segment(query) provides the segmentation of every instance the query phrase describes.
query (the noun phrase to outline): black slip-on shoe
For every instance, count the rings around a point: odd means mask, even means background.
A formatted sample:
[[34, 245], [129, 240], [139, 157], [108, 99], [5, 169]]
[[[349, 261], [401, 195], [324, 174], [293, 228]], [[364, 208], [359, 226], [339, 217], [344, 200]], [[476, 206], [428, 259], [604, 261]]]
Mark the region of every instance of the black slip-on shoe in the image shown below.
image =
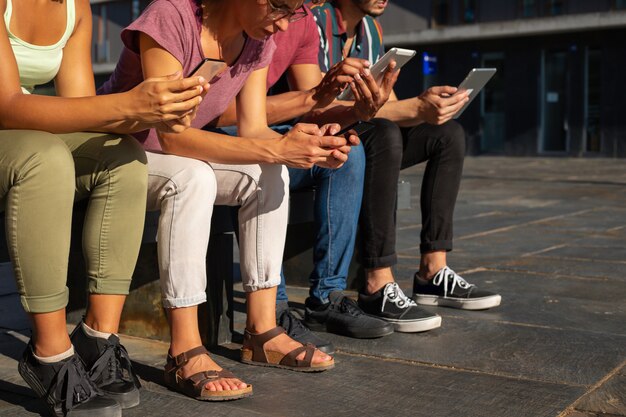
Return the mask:
[[340, 291], [334, 291], [329, 296], [329, 302], [322, 304], [318, 300], [308, 297], [305, 303], [305, 323], [310, 329], [318, 331], [324, 331], [354, 338], [376, 338], [385, 336], [394, 332], [394, 325], [376, 317], [371, 316], [364, 313], [355, 301], [347, 297]]

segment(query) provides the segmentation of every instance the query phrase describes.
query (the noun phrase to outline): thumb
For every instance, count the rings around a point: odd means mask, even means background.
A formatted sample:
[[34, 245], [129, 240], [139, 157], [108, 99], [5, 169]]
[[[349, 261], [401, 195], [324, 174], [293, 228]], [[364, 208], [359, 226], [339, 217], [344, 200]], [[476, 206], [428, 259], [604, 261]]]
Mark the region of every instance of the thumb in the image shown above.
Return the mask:
[[432, 87], [432, 92], [438, 95], [446, 94], [450, 95], [454, 94], [457, 90], [457, 88], [456, 87], [448, 86], [435, 86], [437, 87]]

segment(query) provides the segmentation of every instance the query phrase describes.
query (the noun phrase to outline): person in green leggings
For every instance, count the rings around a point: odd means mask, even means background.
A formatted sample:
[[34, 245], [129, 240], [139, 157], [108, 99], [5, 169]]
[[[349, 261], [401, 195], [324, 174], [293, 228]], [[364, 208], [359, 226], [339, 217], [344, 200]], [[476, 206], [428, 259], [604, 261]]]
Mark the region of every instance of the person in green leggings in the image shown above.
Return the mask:
[[[147, 175], [145, 153], [134, 139], [123, 134], [154, 128], [167, 132], [180, 132], [189, 127], [208, 84], [200, 77], [181, 79], [179, 72], [168, 77], [148, 79], [129, 91], [115, 95], [96, 97], [90, 58], [91, 16], [89, 1], [0, 0], [3, 17], [0, 27], [0, 210], [5, 212], [7, 242], [22, 304], [32, 320], [33, 335], [19, 364], [19, 372], [36, 393], [46, 401], [51, 412], [58, 416], [121, 416], [121, 409], [139, 404], [138, 380], [131, 369], [129, 357], [116, 335], [123, 306], [138, 253], [144, 221]], [[68, 301], [67, 274], [72, 209], [74, 200], [89, 199], [83, 234], [83, 250], [86, 260], [89, 295], [86, 316], [70, 336], [67, 332], [65, 310]], [[57, 97], [32, 94], [34, 87], [54, 80]]]

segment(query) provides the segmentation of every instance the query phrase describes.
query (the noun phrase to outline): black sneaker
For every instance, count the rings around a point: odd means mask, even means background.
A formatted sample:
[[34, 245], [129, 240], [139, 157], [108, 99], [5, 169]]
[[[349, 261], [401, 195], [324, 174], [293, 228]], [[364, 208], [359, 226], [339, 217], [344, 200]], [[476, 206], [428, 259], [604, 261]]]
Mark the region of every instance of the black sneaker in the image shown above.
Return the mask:
[[18, 365], [18, 371], [22, 377], [39, 397], [45, 401], [50, 411], [54, 416], [61, 417], [122, 417], [122, 411], [120, 405], [114, 400], [105, 396], [91, 381], [77, 352], [70, 357], [61, 361], [49, 364], [38, 361], [34, 356], [31, 343], [29, 343]]
[[480, 290], [474, 285], [469, 283], [451, 269], [446, 266], [439, 271], [428, 283], [422, 284], [418, 279], [418, 273], [415, 274], [413, 294], [414, 300], [419, 304], [445, 306], [461, 309], [470, 310], [482, 310], [498, 306], [501, 302], [501, 296], [492, 292]]
[[77, 352], [83, 360], [88, 371], [90, 378], [105, 395], [116, 400], [123, 409], [134, 407], [140, 403], [140, 383], [132, 368], [129, 356], [125, 348], [121, 345], [118, 337], [113, 334], [107, 339], [87, 335], [84, 331], [82, 324], [77, 325], [71, 336], [72, 342]]
[[277, 324], [285, 329], [288, 336], [304, 345], [308, 343], [312, 344], [321, 351], [329, 355], [334, 354], [334, 347], [332, 343], [321, 338], [316, 335], [307, 328], [298, 317], [295, 316], [293, 312], [289, 307], [279, 309], [277, 306]]
[[370, 316], [364, 313], [359, 307], [355, 301], [347, 297], [341, 291], [334, 291], [329, 296], [329, 303], [321, 304], [317, 300], [310, 297], [306, 299], [305, 308], [305, 324], [312, 330], [328, 332], [355, 338], [376, 338], [385, 336], [393, 333], [394, 327], [392, 324], [375, 317]]
[[426, 331], [437, 328], [441, 326], [441, 316], [431, 313], [417, 306], [415, 302], [406, 296], [396, 282], [387, 284], [372, 295], [359, 294], [358, 300], [358, 304], [365, 313], [375, 316], [388, 322], [393, 324], [396, 332], [405, 332], [409, 333]]

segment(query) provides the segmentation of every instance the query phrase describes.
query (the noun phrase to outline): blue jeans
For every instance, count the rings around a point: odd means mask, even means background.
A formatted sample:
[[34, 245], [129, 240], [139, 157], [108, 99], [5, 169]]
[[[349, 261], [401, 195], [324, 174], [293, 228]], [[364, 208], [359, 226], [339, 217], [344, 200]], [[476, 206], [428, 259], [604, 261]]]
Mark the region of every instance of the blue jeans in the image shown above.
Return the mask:
[[[293, 191], [314, 186], [316, 190], [315, 197], [315, 221], [317, 233], [314, 248], [314, 268], [309, 277], [310, 285], [309, 295], [324, 303], [328, 301], [328, 296], [333, 290], [346, 290], [349, 267], [353, 254], [359, 215], [362, 201], [365, 167], [365, 153], [362, 145], [352, 147], [347, 163], [338, 169], [329, 169], [316, 166], [310, 169], [289, 168], [290, 182], [290, 191]], [[277, 290], [277, 302], [286, 302], [288, 298], [286, 292], [284, 274], [281, 273], [281, 282]], [[286, 133], [292, 126], [273, 126], [272, 129], [282, 134]], [[236, 136], [236, 127], [221, 128], [221, 132]]]
[[[316, 166], [310, 169], [289, 168], [290, 182], [290, 192], [315, 185], [315, 213], [316, 237], [314, 248], [314, 267], [309, 277], [310, 285], [309, 295], [323, 303], [328, 302], [328, 295], [333, 291], [346, 289], [348, 271], [353, 254], [359, 215], [362, 200], [365, 165], [365, 154], [362, 145], [352, 147], [347, 163], [338, 169], [321, 168]], [[284, 274], [281, 274], [281, 282], [277, 290], [277, 302], [287, 302]]]

